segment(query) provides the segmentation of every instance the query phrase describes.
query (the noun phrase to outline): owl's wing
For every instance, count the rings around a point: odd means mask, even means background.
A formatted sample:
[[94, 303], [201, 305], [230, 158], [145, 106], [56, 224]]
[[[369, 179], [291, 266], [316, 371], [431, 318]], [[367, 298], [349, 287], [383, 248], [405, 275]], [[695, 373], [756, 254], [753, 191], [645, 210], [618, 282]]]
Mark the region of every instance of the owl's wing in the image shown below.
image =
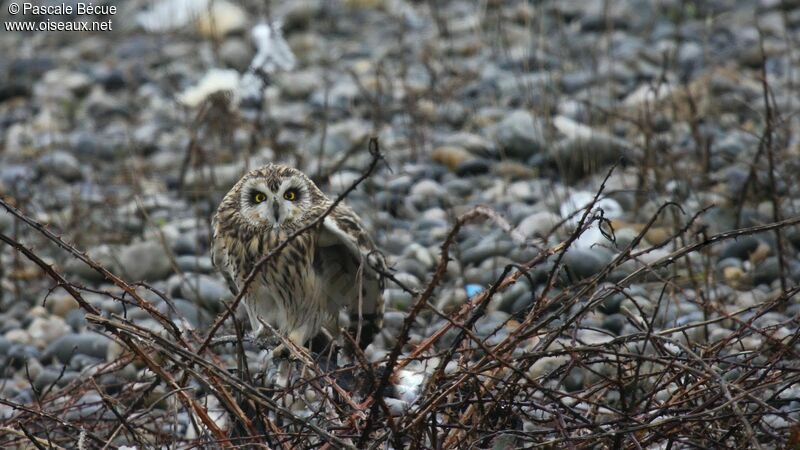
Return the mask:
[[215, 216], [212, 220], [212, 225], [213, 235], [211, 247], [211, 253], [212, 263], [223, 276], [227, 283], [229, 288], [234, 296], [238, 294], [238, 289], [235, 283], [234, 276], [231, 272], [231, 267], [228, 261], [228, 254], [225, 243], [224, 236], [219, 231], [217, 217]]
[[377, 250], [372, 240], [362, 227], [358, 217], [347, 205], [339, 204], [324, 220], [320, 229], [314, 266], [318, 275], [322, 277], [329, 312], [336, 318], [343, 309], [349, 314], [350, 329], [354, 330], [354, 338], [360, 330], [362, 348], [369, 344], [382, 323], [384, 304], [382, 295], [383, 281], [381, 274], [373, 268], [385, 271], [386, 267], [383, 257]]

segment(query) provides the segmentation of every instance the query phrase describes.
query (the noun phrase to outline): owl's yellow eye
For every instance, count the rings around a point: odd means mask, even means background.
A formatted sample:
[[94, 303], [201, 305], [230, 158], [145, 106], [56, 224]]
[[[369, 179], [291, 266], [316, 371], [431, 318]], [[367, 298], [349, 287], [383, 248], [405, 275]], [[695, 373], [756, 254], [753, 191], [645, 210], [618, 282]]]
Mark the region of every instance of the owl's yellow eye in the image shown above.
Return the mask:
[[289, 190], [284, 193], [284, 197], [286, 200], [293, 201], [297, 198], [297, 195], [295, 190]]
[[255, 203], [260, 203], [266, 200], [266, 196], [264, 193], [258, 192], [253, 197]]

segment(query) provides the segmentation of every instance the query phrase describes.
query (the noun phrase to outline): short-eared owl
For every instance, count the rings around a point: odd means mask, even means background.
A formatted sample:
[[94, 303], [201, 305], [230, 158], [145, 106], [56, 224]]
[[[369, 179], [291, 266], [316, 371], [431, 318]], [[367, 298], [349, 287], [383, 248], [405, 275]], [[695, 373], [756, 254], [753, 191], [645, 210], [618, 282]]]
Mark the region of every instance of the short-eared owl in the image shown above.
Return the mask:
[[[360, 347], [368, 345], [381, 323], [383, 313], [382, 278], [373, 268], [385, 266], [372, 240], [365, 232], [357, 215], [342, 202], [322, 221], [290, 242], [282, 251], [266, 263], [249, 288], [243, 299], [255, 336], [264, 335], [264, 321], [296, 344], [302, 345], [325, 329], [329, 336], [337, 336], [340, 327], [349, 327], [355, 336], [360, 336]], [[213, 234], [212, 258], [217, 268], [222, 271], [234, 292], [241, 288], [246, 278], [258, 261], [293, 233], [313, 222], [328, 209], [332, 202], [305, 174], [293, 168], [276, 164], [269, 164], [251, 171], [241, 178], [225, 196], [212, 220]]]

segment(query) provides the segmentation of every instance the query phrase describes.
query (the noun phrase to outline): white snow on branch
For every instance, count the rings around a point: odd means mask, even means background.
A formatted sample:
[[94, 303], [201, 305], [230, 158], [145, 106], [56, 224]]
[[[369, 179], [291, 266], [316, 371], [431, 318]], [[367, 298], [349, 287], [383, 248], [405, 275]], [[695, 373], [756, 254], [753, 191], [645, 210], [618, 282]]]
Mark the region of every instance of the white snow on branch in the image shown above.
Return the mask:
[[240, 85], [240, 75], [236, 70], [230, 69], [210, 69], [198, 83], [188, 88], [178, 95], [178, 101], [183, 104], [190, 107], [196, 107], [203, 103], [210, 96], [217, 93], [229, 92], [234, 98], [232, 99], [234, 104], [239, 100], [237, 98]]
[[249, 70], [254, 71], [260, 70], [269, 74], [275, 73], [277, 70], [292, 71], [296, 63], [295, 56], [283, 36], [280, 22], [276, 22], [271, 25], [262, 22], [256, 25], [251, 31], [251, 36], [257, 48], [257, 52], [252, 61]]
[[280, 24], [259, 23], [250, 31], [257, 50], [248, 70], [242, 76], [234, 69], [210, 69], [197, 84], [188, 88], [178, 96], [178, 102], [190, 107], [197, 107], [211, 95], [220, 92], [230, 92], [232, 96], [232, 103], [236, 104], [243, 98], [259, 98], [266, 86], [268, 80], [264, 76], [273, 74], [279, 71], [289, 71], [293, 69], [296, 63], [295, 57], [282, 34]]

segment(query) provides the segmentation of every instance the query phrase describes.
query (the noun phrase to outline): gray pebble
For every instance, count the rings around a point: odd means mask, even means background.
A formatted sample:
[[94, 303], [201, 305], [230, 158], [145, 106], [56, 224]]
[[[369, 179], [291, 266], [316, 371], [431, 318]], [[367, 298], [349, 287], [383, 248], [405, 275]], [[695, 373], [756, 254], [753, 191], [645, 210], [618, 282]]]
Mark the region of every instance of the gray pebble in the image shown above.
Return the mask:
[[82, 354], [97, 358], [105, 359], [110, 340], [105, 336], [94, 333], [71, 333], [60, 338], [47, 347], [45, 354], [47, 358], [55, 358], [63, 364], [69, 363], [72, 357], [77, 354]]
[[532, 155], [541, 151], [545, 144], [545, 138], [543, 132], [543, 125], [527, 111], [521, 110], [517, 110], [508, 114], [502, 121], [498, 123], [494, 129], [494, 137], [500, 149], [507, 155], [511, 157], [526, 160]]
[[34, 388], [39, 391], [43, 391], [52, 387], [63, 387], [74, 380], [78, 378], [79, 374], [71, 370], [64, 370], [64, 371], [52, 369], [43, 369], [34, 380], [33, 385]]
[[219, 312], [222, 306], [221, 302], [230, 299], [232, 295], [227, 285], [222, 281], [217, 278], [206, 275], [187, 273], [182, 279], [177, 277], [170, 280], [170, 284], [174, 287], [170, 290], [174, 297], [184, 298], [191, 301], [212, 312]]
[[172, 271], [172, 266], [170, 262], [168, 254], [161, 243], [153, 241], [145, 241], [132, 244], [122, 249], [119, 254], [119, 263], [122, 270], [130, 280], [137, 281], [154, 281], [166, 278]]
[[233, 37], [226, 39], [219, 48], [219, 54], [221, 61], [228, 66], [243, 72], [249, 67], [253, 54], [253, 49], [242, 39]]
[[513, 247], [512, 243], [507, 241], [493, 242], [490, 241], [480, 245], [463, 250], [461, 256], [461, 261], [463, 265], [478, 264], [490, 258], [498, 256], [504, 256], [508, 254]]
[[616, 335], [620, 335], [627, 321], [626, 317], [621, 314], [611, 314], [604, 319], [602, 324], [602, 328], [608, 330]]
[[564, 379], [563, 383], [565, 388], [569, 392], [574, 392], [582, 389], [584, 384], [585, 378], [584, 369], [577, 367], [573, 367]]
[[719, 259], [732, 258], [730, 257], [737, 258], [741, 260], [747, 260], [752, 252], [754, 252], [761, 242], [758, 238], [751, 236], [745, 236], [734, 240], [723, 248], [719, 255]]
[[[65, 274], [77, 276], [87, 281], [98, 282], [104, 280], [104, 276], [79, 260], [74, 258], [67, 261], [64, 267]], [[114, 250], [110, 246], [104, 244], [99, 246], [91, 248], [87, 251], [88, 256], [110, 271], [114, 272], [118, 270], [117, 261]]]
[[181, 271], [185, 272], [208, 273], [213, 273], [215, 269], [210, 257], [208, 256], [181, 255], [181, 256], [176, 257], [176, 264]]
[[80, 164], [76, 158], [70, 153], [60, 150], [56, 150], [41, 156], [37, 163], [37, 167], [41, 175], [52, 174], [68, 182], [74, 182], [80, 180], [83, 176], [81, 170]]
[[531, 238], [535, 237], [548, 235], [563, 220], [556, 214], [549, 211], [539, 211], [528, 216], [523, 219], [516, 228], [516, 232], [527, 238]]
[[610, 257], [603, 249], [598, 247], [590, 250], [575, 248], [569, 250], [564, 258], [565, 268], [564, 279], [567, 281], [573, 281], [587, 278], [600, 272], [610, 261]]

